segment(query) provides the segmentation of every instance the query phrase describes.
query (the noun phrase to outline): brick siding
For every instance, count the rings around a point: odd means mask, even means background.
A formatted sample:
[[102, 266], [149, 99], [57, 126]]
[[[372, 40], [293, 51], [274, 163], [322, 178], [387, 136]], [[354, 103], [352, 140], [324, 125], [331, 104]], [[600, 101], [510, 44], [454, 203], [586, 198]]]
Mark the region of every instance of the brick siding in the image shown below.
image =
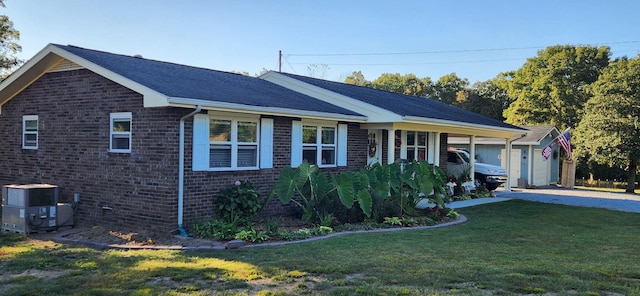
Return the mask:
[[[179, 108], [144, 108], [142, 95], [91, 72], [83, 69], [70, 71], [47, 73], [2, 106], [0, 117], [0, 150], [3, 154], [0, 163], [0, 185], [15, 184], [46, 183], [60, 186], [60, 202], [72, 202], [74, 193], [79, 193], [80, 201], [76, 218], [76, 225], [86, 227], [97, 225], [115, 228], [142, 228], [153, 231], [168, 232], [177, 229], [177, 216], [179, 119], [191, 110]], [[282, 168], [290, 166], [292, 121], [298, 118], [274, 117], [273, 169], [221, 172], [191, 171], [193, 119], [185, 120], [185, 177], [183, 226], [188, 229], [196, 222], [214, 217], [217, 196], [219, 191], [232, 185], [237, 180], [252, 182], [266, 198]], [[109, 153], [109, 139], [110, 115], [114, 112], [132, 112], [132, 153]], [[348, 145], [347, 166], [321, 170], [328, 173], [359, 169], [366, 165], [367, 145], [367, 130], [354, 123], [348, 123]], [[21, 148], [23, 115], [39, 115], [38, 150], [25, 150]], [[291, 204], [284, 206], [274, 197], [262, 213], [263, 217], [288, 216], [296, 213], [298, 209]], [[441, 160], [446, 161], [446, 134], [441, 134]], [[386, 141], [383, 141], [383, 154], [386, 154]]]

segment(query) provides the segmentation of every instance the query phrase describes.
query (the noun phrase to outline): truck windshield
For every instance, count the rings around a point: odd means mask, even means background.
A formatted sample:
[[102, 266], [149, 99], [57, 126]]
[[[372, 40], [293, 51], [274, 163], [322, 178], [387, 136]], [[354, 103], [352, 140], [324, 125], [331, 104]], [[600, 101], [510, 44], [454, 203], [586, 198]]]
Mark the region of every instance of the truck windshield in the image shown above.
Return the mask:
[[470, 163], [469, 159], [469, 155], [466, 151], [462, 151], [464, 152], [460, 154], [460, 156], [464, 161], [466, 163]]

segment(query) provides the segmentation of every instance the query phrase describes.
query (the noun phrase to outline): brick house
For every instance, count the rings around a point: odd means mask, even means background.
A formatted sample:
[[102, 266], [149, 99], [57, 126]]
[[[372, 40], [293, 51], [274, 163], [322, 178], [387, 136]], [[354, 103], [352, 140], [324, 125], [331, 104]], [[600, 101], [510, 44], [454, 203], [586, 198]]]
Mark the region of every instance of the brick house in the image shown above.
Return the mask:
[[[76, 220], [82, 225], [127, 226], [134, 225], [159, 231], [171, 231], [192, 226], [195, 220], [212, 217], [218, 191], [230, 186], [237, 180], [249, 180], [267, 194], [283, 167], [295, 167], [306, 160], [327, 172], [355, 170], [374, 162], [386, 163], [401, 159], [418, 159], [444, 165], [448, 135], [485, 136], [508, 139], [526, 130], [428, 99], [415, 97], [284, 73], [270, 72], [259, 77], [248, 76], [69, 46], [50, 44], [0, 84], [0, 152], [0, 185], [42, 183], [59, 185], [61, 200], [69, 201], [76, 192], [81, 197]], [[272, 201], [264, 215], [286, 215], [288, 209]]]

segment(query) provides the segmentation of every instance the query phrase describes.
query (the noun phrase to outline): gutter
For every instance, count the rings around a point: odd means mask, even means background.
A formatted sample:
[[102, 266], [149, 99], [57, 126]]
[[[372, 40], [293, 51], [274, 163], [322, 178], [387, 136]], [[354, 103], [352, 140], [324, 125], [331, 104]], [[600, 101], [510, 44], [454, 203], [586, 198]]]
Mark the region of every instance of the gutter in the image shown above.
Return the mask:
[[183, 227], [183, 214], [184, 192], [184, 159], [185, 155], [184, 148], [185, 127], [184, 127], [186, 119], [191, 117], [200, 112], [202, 108], [201, 105], [197, 105], [195, 110], [188, 114], [180, 118], [179, 153], [179, 165], [178, 188], [178, 213], [177, 211], [178, 219], [178, 230], [181, 236], [185, 237], [189, 236]]

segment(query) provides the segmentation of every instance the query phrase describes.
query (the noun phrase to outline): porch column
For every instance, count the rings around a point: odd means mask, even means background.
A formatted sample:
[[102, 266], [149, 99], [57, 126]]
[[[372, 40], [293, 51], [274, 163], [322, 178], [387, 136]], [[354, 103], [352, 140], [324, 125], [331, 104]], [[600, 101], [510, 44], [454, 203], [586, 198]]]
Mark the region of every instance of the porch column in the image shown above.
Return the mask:
[[387, 142], [388, 142], [387, 147], [387, 164], [391, 164], [394, 162], [395, 158], [395, 129], [389, 129], [391, 130], [386, 130], [388, 131], [388, 135]]
[[470, 158], [469, 163], [470, 161], [470, 170], [469, 172], [470, 176], [469, 176], [472, 181], [475, 181], [475, 135], [471, 135], [470, 138], [470, 151], [469, 149]]
[[504, 187], [505, 187], [505, 191], [511, 191], [510, 178], [511, 180], [511, 156], [512, 150], [510, 138], [505, 138], [506, 156], [505, 165], [506, 163], [507, 180]]

